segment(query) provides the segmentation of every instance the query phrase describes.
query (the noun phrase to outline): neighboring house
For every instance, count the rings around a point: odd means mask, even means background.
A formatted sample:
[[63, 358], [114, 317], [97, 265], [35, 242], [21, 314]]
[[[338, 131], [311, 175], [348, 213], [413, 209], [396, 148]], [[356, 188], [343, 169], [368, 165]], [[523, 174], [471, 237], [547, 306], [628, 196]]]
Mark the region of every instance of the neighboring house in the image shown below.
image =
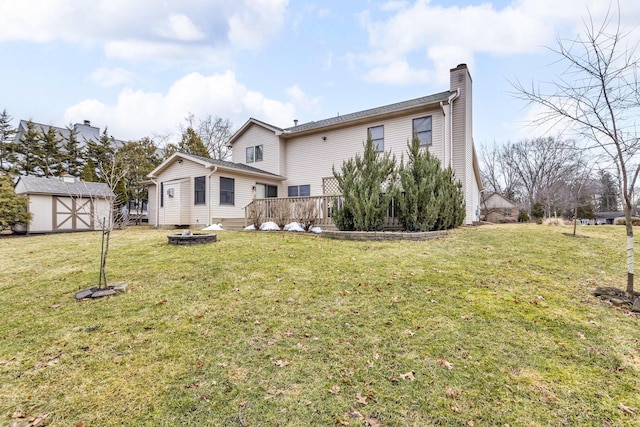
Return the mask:
[[[75, 135], [81, 147], [84, 146], [84, 142], [88, 140], [99, 141], [101, 134], [100, 128], [91, 125], [90, 120], [84, 120], [82, 124], [78, 123], [74, 124], [71, 128]], [[69, 129], [38, 123], [31, 121], [37, 130], [44, 134], [48, 132], [50, 128], [54, 128], [61, 138], [68, 140], [70, 132]], [[14, 141], [19, 142], [20, 140], [28, 130], [27, 121], [25, 120], [21, 120], [17, 128], [14, 137]], [[114, 147], [120, 147], [124, 142], [111, 137]]]
[[84, 231], [101, 229], [103, 220], [109, 225], [111, 220], [110, 213], [111, 200], [116, 196], [105, 183], [92, 183], [79, 181], [75, 178], [67, 176], [58, 178], [51, 178], [28, 176], [19, 176], [15, 185], [15, 194], [25, 194], [29, 197], [28, 211], [33, 215], [31, 220], [22, 231], [29, 233], [42, 233]]
[[520, 211], [516, 204], [504, 196], [496, 192], [495, 192], [483, 197], [481, 212], [481, 216], [484, 221], [495, 223], [510, 223], [517, 222]]
[[465, 224], [479, 220], [481, 183], [477, 158], [472, 136], [472, 80], [466, 65], [462, 64], [450, 71], [450, 89], [436, 94], [319, 121], [306, 123], [283, 129], [251, 118], [234, 134], [229, 143], [232, 149], [232, 162], [224, 162], [176, 153], [149, 174], [149, 223], [163, 227], [178, 225], [201, 226], [212, 223], [235, 221], [239, 225], [244, 223], [245, 207], [255, 198], [307, 198], [316, 200], [320, 216], [326, 221], [330, 214], [330, 199], [338, 193], [337, 183], [331, 169], [341, 170], [342, 162], [363, 152], [363, 144], [369, 134], [378, 150], [395, 154], [397, 161], [406, 153], [408, 142], [416, 132], [424, 147], [441, 160], [443, 167], [451, 166], [461, 183], [466, 205]]
[[611, 225], [616, 224], [617, 221], [621, 221], [625, 219], [625, 214], [621, 210], [617, 212], [596, 212], [596, 218], [595, 223], [598, 225], [604, 225], [608, 224]]

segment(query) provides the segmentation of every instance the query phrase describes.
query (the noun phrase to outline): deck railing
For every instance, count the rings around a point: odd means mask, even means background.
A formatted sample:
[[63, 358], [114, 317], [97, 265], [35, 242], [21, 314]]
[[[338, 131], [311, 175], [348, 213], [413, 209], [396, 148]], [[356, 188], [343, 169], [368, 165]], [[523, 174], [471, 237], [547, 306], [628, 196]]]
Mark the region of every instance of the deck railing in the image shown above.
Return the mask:
[[[251, 213], [253, 209], [257, 209], [261, 214], [261, 218], [262, 222], [273, 221], [277, 223], [279, 218], [284, 218], [287, 223], [295, 221], [301, 222], [301, 214], [306, 208], [307, 212], [311, 209], [315, 212], [315, 225], [322, 227], [335, 227], [331, 216], [336, 202], [339, 206], [342, 202], [342, 195], [324, 195], [319, 196], [276, 198], [268, 198], [254, 199], [250, 204], [245, 207], [245, 221], [247, 225], [250, 224]], [[393, 201], [389, 208], [384, 225], [385, 229], [397, 229], [401, 228], [397, 218], [395, 204]]]

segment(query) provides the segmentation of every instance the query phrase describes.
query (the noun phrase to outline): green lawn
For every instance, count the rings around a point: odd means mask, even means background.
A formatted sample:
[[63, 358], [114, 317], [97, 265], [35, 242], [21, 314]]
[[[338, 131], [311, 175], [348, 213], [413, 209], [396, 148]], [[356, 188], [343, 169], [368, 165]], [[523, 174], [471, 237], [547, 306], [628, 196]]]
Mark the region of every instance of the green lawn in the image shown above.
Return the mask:
[[109, 281], [127, 281], [130, 292], [101, 300], [75, 302], [74, 291], [96, 284], [100, 252], [100, 234], [86, 233], [0, 239], [0, 425], [25, 424], [38, 415], [51, 426], [185, 426], [414, 426], [437, 425], [460, 426], [625, 426], [640, 425], [640, 316], [612, 308], [589, 294], [596, 285], [625, 287], [624, 227], [580, 227], [579, 232], [591, 238], [577, 239], [562, 235], [571, 228], [525, 225], [458, 229], [441, 239], [423, 242], [360, 242], [336, 241], [305, 235], [222, 231], [215, 244], [192, 247], [167, 246], [166, 231], [135, 229], [114, 233], [108, 265]]

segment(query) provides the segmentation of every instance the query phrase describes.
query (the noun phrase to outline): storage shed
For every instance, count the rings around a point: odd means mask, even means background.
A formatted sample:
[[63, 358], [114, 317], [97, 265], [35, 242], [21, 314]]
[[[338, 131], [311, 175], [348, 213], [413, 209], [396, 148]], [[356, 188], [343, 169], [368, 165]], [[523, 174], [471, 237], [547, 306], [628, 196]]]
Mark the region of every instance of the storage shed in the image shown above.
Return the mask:
[[42, 233], [88, 231], [101, 229], [103, 219], [109, 225], [111, 221], [111, 204], [115, 196], [107, 184], [80, 181], [74, 177], [66, 176], [58, 178], [52, 178], [28, 176], [20, 176], [16, 182], [15, 187], [16, 194], [26, 194], [29, 199], [28, 209], [32, 216], [31, 220], [24, 231], [28, 233]]

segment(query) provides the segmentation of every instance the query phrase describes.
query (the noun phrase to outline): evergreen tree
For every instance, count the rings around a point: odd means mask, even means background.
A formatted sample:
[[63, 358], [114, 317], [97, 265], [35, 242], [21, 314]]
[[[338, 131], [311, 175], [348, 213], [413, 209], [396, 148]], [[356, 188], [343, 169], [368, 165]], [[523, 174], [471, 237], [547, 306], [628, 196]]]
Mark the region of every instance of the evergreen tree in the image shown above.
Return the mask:
[[17, 195], [14, 189], [13, 182], [7, 173], [0, 172], [0, 230], [8, 229], [14, 225], [25, 224], [31, 219], [31, 215], [28, 211], [28, 197], [25, 195]]
[[204, 144], [201, 138], [197, 133], [192, 127], [188, 127], [182, 134], [181, 140], [178, 145], [178, 151], [189, 154], [210, 158], [210, 154]]
[[15, 145], [15, 152], [17, 155], [16, 164], [16, 168], [19, 174], [26, 175], [32, 175], [41, 176], [43, 175], [42, 171], [39, 167], [38, 159], [42, 157], [41, 132], [36, 127], [34, 123], [30, 120], [26, 122], [27, 130], [20, 139], [19, 143]]
[[47, 132], [41, 133], [40, 136], [40, 149], [37, 155], [37, 163], [42, 175], [50, 177], [55, 176], [59, 176], [62, 170], [63, 154], [61, 150], [61, 145], [62, 139], [57, 131], [53, 126], [49, 126]]
[[142, 183], [146, 178], [147, 174], [153, 170], [161, 161], [157, 154], [157, 148], [154, 143], [150, 138], [144, 138], [138, 141], [129, 141], [117, 150], [117, 155], [121, 161], [127, 165], [127, 172], [122, 181], [124, 188], [123, 194], [125, 203], [131, 206], [131, 201], [135, 201], [135, 208], [129, 214], [137, 214], [136, 216], [139, 220], [142, 209], [142, 204], [148, 201], [148, 196], [147, 187]]
[[619, 199], [620, 191], [618, 183], [614, 179], [608, 171], [600, 171], [600, 180], [601, 188], [598, 200], [598, 210], [602, 212], [613, 212], [619, 210]]
[[451, 168], [443, 170], [439, 160], [426, 149], [421, 149], [419, 140], [416, 134], [408, 145], [408, 164], [401, 163], [399, 174], [403, 192], [398, 199], [399, 212], [398, 217], [399, 221], [407, 231], [425, 231], [449, 229], [460, 225], [464, 219], [465, 210], [461, 184], [457, 181]]
[[343, 198], [342, 204], [334, 203], [334, 221], [340, 230], [349, 230], [374, 231], [383, 229], [385, 217], [391, 202], [396, 194], [396, 176], [395, 157], [389, 153], [380, 153], [375, 150], [370, 134], [364, 145], [364, 153], [362, 157], [358, 154], [353, 158], [344, 161], [340, 174], [333, 167], [333, 174], [337, 181]]
[[80, 175], [82, 171], [82, 155], [83, 155], [79, 140], [77, 138], [75, 130], [72, 126], [67, 126], [67, 132], [68, 136], [63, 140], [63, 159], [62, 161], [63, 167], [69, 175], [76, 177]]
[[86, 148], [87, 164], [89, 159], [91, 160], [96, 168], [96, 174], [101, 182], [103, 178], [100, 172], [101, 168], [105, 168], [111, 165], [113, 157], [115, 154], [115, 149], [113, 145], [113, 138], [109, 136], [107, 127], [105, 128], [98, 140], [85, 140]]
[[81, 174], [81, 180], [85, 182], [98, 182], [99, 180], [96, 172], [96, 168], [95, 164], [91, 158], [89, 158], [83, 167]]
[[0, 172], [4, 171], [6, 172], [14, 170], [16, 161], [13, 143], [13, 136], [15, 135], [16, 131], [11, 124], [13, 118], [8, 114], [5, 108], [0, 115]]

